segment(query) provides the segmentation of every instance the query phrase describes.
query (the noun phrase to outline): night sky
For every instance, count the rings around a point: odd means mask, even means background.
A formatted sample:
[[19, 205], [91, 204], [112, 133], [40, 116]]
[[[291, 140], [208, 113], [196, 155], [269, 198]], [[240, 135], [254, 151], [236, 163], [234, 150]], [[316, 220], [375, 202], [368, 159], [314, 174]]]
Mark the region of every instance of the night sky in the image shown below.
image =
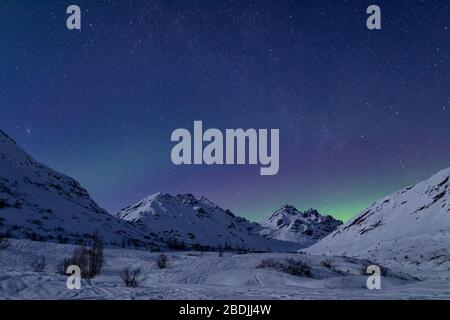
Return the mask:
[[[193, 1], [123, 1], [57, 1], [1, 0], [0, 8], [0, 126], [37, 160], [80, 181], [98, 203], [112, 212], [159, 191], [203, 195], [220, 205], [252, 220], [259, 220], [288, 202], [302, 209], [312, 207], [346, 220], [380, 197], [421, 180], [450, 165], [450, 5], [448, 0], [418, 1], [389, 0], [319, 1], [227, 1], [223, 0]], [[170, 160], [172, 130], [179, 128], [193, 129], [193, 120], [202, 120], [204, 128], [280, 128], [280, 170], [277, 176], [259, 176], [259, 166], [174, 166]], [[69, 31], [66, 27], [66, 7], [75, 3], [82, 8], [82, 31]], [[382, 29], [371, 31], [366, 28], [366, 8], [372, 4], [380, 5], [382, 14]]]

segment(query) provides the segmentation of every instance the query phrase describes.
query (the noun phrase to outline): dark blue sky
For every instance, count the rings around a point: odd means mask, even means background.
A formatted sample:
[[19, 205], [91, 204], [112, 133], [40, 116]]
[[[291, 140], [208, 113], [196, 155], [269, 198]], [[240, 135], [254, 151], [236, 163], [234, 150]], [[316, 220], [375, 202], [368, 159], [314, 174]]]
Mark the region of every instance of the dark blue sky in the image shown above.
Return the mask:
[[[428, 176], [450, 164], [450, 69], [449, 42], [450, 13], [448, 0], [418, 1], [318, 1], [118, 1], [29, 1], [13, 0], [0, 3], [0, 127], [38, 160], [79, 180], [102, 206], [113, 211], [154, 192], [189, 192], [202, 195], [251, 219], [259, 219], [288, 202], [302, 209], [310, 207], [347, 219], [378, 198]], [[275, 177], [261, 177], [258, 166], [174, 166], [170, 159], [170, 133], [177, 128], [192, 128], [194, 120], [203, 120], [204, 127], [229, 128], [280, 128], [280, 172]], [[82, 31], [66, 30], [66, 7], [75, 3], [82, 8]], [[382, 12], [382, 30], [370, 31], [366, 28], [366, 7], [372, 4], [380, 5]]]

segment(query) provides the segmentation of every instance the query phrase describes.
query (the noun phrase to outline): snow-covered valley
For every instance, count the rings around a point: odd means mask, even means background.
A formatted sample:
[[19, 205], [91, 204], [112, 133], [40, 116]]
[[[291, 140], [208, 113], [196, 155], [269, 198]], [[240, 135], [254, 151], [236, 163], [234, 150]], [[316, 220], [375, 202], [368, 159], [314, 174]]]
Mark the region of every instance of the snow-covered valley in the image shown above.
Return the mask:
[[[290, 205], [284, 205], [260, 223], [252, 222], [218, 206], [207, 198], [186, 194], [157, 193], [125, 208], [112, 215], [97, 205], [84, 188], [75, 180], [36, 161], [0, 130], [0, 299], [419, 299], [450, 299], [450, 169], [443, 170], [427, 180], [380, 199], [345, 224], [312, 208], [303, 212]], [[98, 238], [105, 245], [103, 269], [95, 276], [83, 278], [81, 290], [69, 290], [66, 286], [67, 274], [60, 268], [88, 254], [83, 244], [89, 246]], [[367, 268], [370, 264], [381, 267], [381, 290], [367, 289]], [[125, 286], [124, 278], [125, 267], [131, 272], [138, 271], [137, 286]], [[167, 261], [167, 266], [157, 268], [162, 253]]]
[[[390, 271], [382, 277], [381, 290], [370, 290], [365, 287], [367, 276], [362, 270], [371, 262], [340, 257], [329, 257], [290, 253], [264, 253], [238, 254], [231, 252], [224, 252], [222, 257], [216, 252], [165, 252], [168, 259], [167, 268], [158, 269], [154, 263], [159, 253], [117, 248], [105, 250], [105, 265], [100, 275], [90, 280], [82, 280], [81, 290], [69, 290], [66, 286], [67, 277], [56, 273], [55, 268], [59, 261], [73, 250], [75, 246], [68, 244], [45, 243], [26, 240], [11, 240], [11, 244], [7, 249], [0, 251], [0, 299], [193, 299], [335, 299], [450, 299], [450, 279], [418, 281], [413, 277], [397, 271]], [[303, 261], [311, 268], [310, 276], [297, 276], [275, 270], [259, 267], [262, 260], [269, 259], [282, 261], [288, 258]], [[133, 266], [142, 270], [138, 287], [130, 288], [125, 286], [120, 276], [123, 266]], [[46, 266], [44, 272], [33, 272], [31, 266], [34, 256], [39, 252], [44, 253], [46, 258]]]

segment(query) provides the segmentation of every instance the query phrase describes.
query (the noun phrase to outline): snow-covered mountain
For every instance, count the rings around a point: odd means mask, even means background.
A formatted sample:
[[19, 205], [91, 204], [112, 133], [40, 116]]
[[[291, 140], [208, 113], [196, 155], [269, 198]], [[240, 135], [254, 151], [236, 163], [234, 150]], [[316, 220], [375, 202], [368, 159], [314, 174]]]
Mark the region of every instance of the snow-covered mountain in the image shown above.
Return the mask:
[[380, 199], [371, 206], [345, 224], [341, 226], [325, 238], [305, 251], [312, 253], [319, 253], [345, 255], [354, 257], [371, 258], [386, 264], [393, 261], [405, 260], [412, 265], [428, 263], [435, 271], [445, 264], [447, 269], [450, 261], [450, 167], [436, 174], [427, 180]]
[[152, 243], [150, 235], [143, 236], [137, 228], [125, 222], [110, 215], [96, 204], [90, 197], [88, 193], [78, 182], [71, 178], [55, 171], [38, 162], [22, 150], [13, 140], [0, 130], [0, 234], [6, 235], [16, 238], [29, 238], [35, 240], [61, 242], [80, 243], [89, 239], [90, 235], [97, 231], [107, 244], [124, 245], [148, 246]]
[[0, 130], [0, 234], [16, 238], [29, 238], [35, 240], [59, 242], [80, 243], [87, 240], [94, 232], [98, 232], [107, 244], [122, 246], [144, 246], [156, 249], [163, 247], [181, 248], [185, 247], [198, 248], [205, 247], [239, 249], [262, 251], [293, 251], [312, 244], [333, 230], [339, 223], [331, 217], [324, 217], [313, 210], [298, 212], [294, 207], [286, 206], [273, 214], [263, 226], [234, 215], [231, 211], [225, 210], [203, 197], [199, 199], [190, 194], [171, 196], [173, 195], [160, 193], [148, 197], [136, 204], [121, 210], [113, 216], [98, 206], [91, 198], [86, 190], [74, 179], [57, 172], [38, 162], [25, 152], [9, 137]]
[[259, 233], [269, 238], [300, 243], [304, 246], [309, 246], [328, 235], [342, 223], [340, 220], [337, 220], [330, 216], [322, 216], [316, 209], [310, 209], [303, 212], [298, 211], [294, 206], [288, 205], [284, 205], [282, 208], [276, 211], [265, 220], [262, 224], [263, 228]]
[[203, 197], [197, 199], [192, 194], [174, 195], [163, 193], [158, 193], [147, 197], [135, 204], [119, 211], [114, 216], [137, 225], [147, 233], [157, 237], [173, 246], [194, 246], [217, 247], [266, 251], [270, 250], [277, 251], [287, 251], [302, 247], [298, 243], [266, 239], [257, 233], [263, 228], [258, 224], [236, 216], [229, 210], [225, 210]]

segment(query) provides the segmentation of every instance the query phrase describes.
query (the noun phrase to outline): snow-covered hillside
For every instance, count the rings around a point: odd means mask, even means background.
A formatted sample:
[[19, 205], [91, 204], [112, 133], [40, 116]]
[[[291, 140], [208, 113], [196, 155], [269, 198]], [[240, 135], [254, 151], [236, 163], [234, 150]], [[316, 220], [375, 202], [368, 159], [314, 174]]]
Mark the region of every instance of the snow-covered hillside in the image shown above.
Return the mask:
[[147, 233], [157, 237], [175, 247], [184, 245], [204, 247], [254, 250], [263, 251], [290, 251], [303, 246], [296, 243], [267, 239], [257, 234], [261, 229], [260, 225], [236, 216], [230, 211], [221, 208], [204, 197], [197, 199], [191, 194], [178, 195], [174, 196], [166, 193], [158, 193], [147, 197], [135, 204], [119, 211], [114, 216], [132, 223], [138, 226]]
[[78, 243], [89, 239], [90, 235], [97, 231], [107, 244], [124, 245], [149, 246], [153, 239], [143, 235], [133, 226], [112, 216], [98, 206], [90, 197], [86, 190], [76, 181], [47, 167], [36, 161], [19, 147], [13, 140], [0, 130], [0, 234], [6, 235], [16, 238], [28, 238], [36, 240], [47, 241]]
[[306, 250], [310, 253], [321, 253], [374, 259], [384, 265], [391, 266], [397, 264], [407, 265], [409, 269], [437, 270], [446, 269], [447, 273], [450, 266], [450, 168], [439, 172], [427, 180], [380, 199], [353, 219], [341, 226], [324, 239]]
[[316, 209], [311, 209], [301, 212], [291, 205], [284, 205], [281, 209], [277, 210], [262, 223], [263, 228], [259, 233], [267, 237], [287, 241], [293, 241], [301, 244], [305, 246], [309, 246], [328, 235], [342, 223], [341, 221], [337, 220], [330, 216], [322, 216]]

